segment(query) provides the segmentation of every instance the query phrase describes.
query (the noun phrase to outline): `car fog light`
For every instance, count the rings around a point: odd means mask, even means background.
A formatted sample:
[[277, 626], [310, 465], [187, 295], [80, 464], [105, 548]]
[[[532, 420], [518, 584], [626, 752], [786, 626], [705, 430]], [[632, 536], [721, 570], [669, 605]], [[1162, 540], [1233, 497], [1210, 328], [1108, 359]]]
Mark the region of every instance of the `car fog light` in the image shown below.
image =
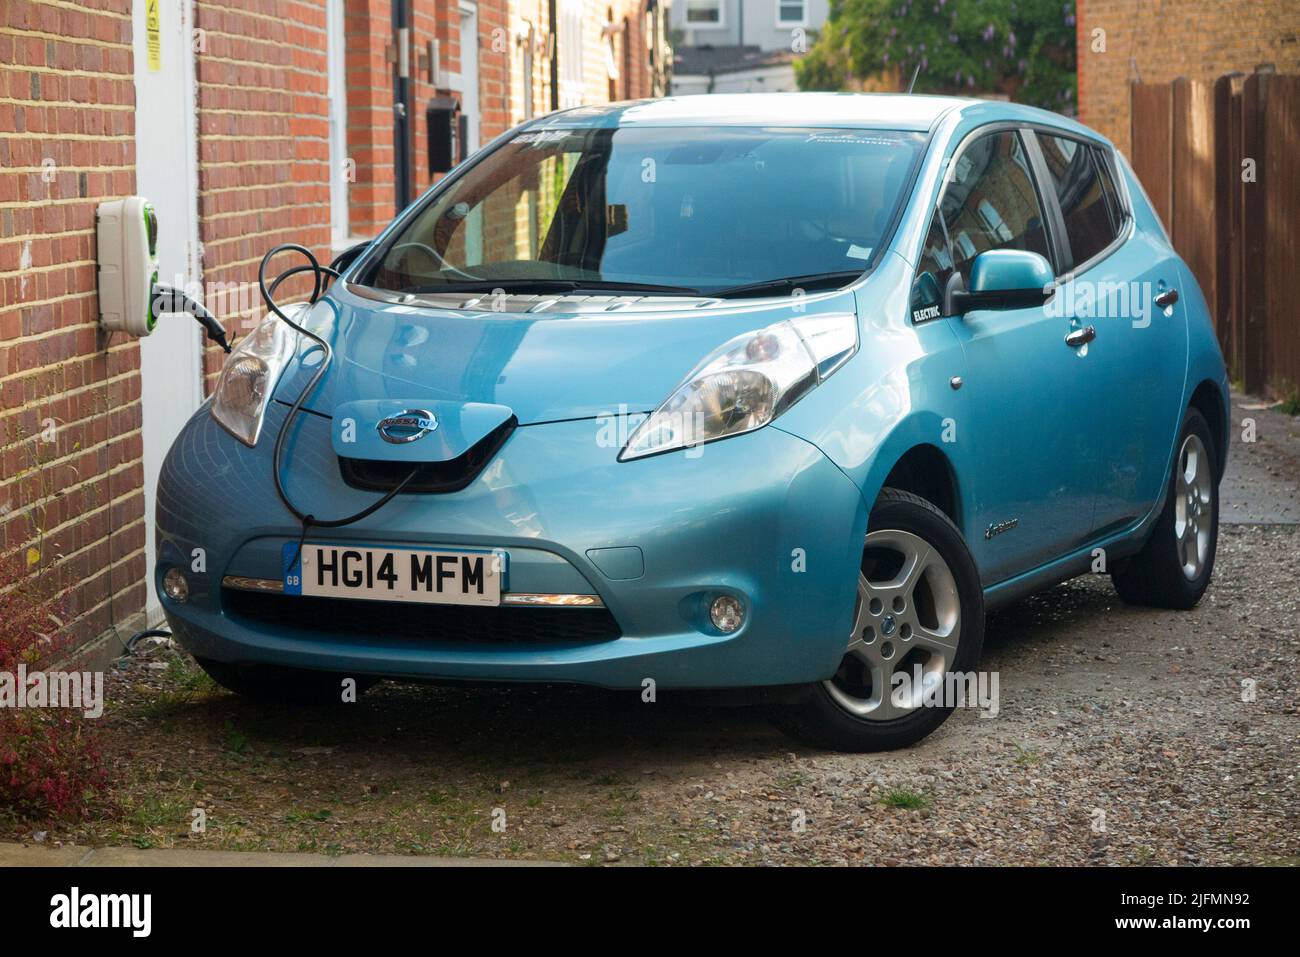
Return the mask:
[[726, 634], [734, 633], [742, 625], [744, 618], [744, 610], [740, 601], [731, 596], [724, 595], [717, 598], [710, 605], [710, 617], [713, 624], [718, 630]]
[[163, 589], [168, 598], [179, 603], [185, 602], [188, 597], [188, 583], [182, 572], [174, 566], [166, 572], [163, 578]]

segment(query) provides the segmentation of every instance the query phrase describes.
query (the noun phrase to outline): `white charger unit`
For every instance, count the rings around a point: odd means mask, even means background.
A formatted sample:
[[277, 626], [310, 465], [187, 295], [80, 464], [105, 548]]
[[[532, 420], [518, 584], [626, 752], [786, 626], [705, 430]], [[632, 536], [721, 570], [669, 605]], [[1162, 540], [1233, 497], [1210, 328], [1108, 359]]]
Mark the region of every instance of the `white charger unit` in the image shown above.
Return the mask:
[[133, 196], [101, 203], [97, 210], [98, 278], [99, 321], [106, 330], [123, 331], [138, 337], [150, 335], [155, 324], [151, 300], [158, 276], [157, 251], [157, 219], [152, 205], [143, 197]]

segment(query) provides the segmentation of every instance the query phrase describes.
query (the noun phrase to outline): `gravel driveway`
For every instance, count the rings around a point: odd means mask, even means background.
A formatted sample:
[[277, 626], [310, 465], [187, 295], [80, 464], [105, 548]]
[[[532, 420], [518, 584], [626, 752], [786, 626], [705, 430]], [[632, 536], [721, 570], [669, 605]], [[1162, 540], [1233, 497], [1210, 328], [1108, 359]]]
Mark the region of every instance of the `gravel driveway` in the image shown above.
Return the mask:
[[[1234, 416], [1255, 418], [1257, 442], [1235, 448], [1224, 490], [1224, 520], [1222, 533], [1214, 583], [1199, 607], [1186, 614], [1131, 608], [1118, 601], [1107, 578], [1086, 578], [1055, 588], [991, 617], [983, 668], [1000, 674], [1000, 713], [994, 718], [962, 710], [920, 746], [890, 754], [848, 756], [795, 747], [753, 709], [713, 708], [661, 694], [658, 703], [580, 689], [468, 690], [386, 685], [344, 711], [322, 713], [256, 705], [216, 691], [180, 657], [140, 661], [112, 677], [103, 727], [116, 784], [115, 801], [91, 826], [50, 833], [47, 842], [250, 849], [449, 854], [590, 862], [711, 863], [1233, 864], [1300, 863], [1297, 672], [1300, 645], [1300, 429], [1295, 419], [1245, 405]], [[0, 821], [0, 837], [32, 838], [23, 828]], [[204, 833], [189, 828], [197, 807], [207, 816]]]

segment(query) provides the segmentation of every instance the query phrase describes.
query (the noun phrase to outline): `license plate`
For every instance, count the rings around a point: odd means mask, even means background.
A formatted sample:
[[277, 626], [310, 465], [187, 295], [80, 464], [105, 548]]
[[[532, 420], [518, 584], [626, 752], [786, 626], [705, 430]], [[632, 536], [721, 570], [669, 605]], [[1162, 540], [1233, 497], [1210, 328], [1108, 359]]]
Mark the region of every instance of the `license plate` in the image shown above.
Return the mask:
[[299, 562], [293, 561], [298, 551], [297, 542], [289, 542], [283, 547], [284, 594], [294, 595], [437, 604], [500, 605], [507, 555], [501, 551], [456, 551], [311, 543], [303, 543]]

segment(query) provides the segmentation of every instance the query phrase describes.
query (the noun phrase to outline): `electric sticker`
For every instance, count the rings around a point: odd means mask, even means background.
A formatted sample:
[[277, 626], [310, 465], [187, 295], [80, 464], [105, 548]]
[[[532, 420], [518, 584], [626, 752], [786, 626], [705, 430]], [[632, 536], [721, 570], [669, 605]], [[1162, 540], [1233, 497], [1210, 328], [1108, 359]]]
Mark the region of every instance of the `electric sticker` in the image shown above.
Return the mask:
[[159, 0], [147, 0], [145, 17], [146, 39], [147, 69], [151, 72], [159, 72], [161, 68], [161, 39], [159, 5]]

